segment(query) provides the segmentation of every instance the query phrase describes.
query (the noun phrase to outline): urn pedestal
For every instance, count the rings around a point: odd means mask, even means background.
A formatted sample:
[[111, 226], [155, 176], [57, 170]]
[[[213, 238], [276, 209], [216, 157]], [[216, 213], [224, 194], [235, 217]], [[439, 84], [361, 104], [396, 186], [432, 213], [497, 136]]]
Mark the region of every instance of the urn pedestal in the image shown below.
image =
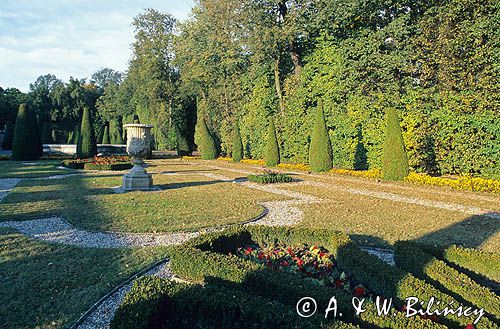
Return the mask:
[[143, 159], [150, 152], [151, 144], [151, 133], [152, 125], [140, 124], [128, 124], [123, 126], [127, 129], [127, 153], [131, 156], [133, 167], [130, 172], [124, 175], [123, 180], [123, 191], [146, 190], [154, 190], [152, 176], [146, 171]]

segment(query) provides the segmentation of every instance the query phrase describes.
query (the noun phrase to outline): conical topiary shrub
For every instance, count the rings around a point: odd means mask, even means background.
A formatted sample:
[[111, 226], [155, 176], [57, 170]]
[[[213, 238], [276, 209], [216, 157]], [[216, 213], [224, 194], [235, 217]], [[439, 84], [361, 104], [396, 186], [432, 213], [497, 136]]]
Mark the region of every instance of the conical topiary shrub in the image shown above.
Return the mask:
[[5, 150], [12, 150], [12, 146], [14, 134], [14, 126], [11, 121], [7, 121], [6, 123], [5, 130], [4, 138], [2, 144], [2, 149]]
[[270, 167], [278, 165], [280, 163], [280, 159], [279, 148], [275, 128], [274, 121], [271, 116], [268, 128], [267, 142], [265, 150], [265, 165]]
[[217, 149], [214, 137], [213, 137], [208, 128], [204, 117], [201, 121], [200, 128], [201, 150], [203, 160], [211, 160], [217, 158]]
[[27, 106], [29, 105], [23, 103], [19, 107], [19, 109], [14, 130], [14, 134], [12, 146], [12, 158], [19, 161], [34, 160], [38, 158], [41, 153], [38, 133], [35, 113]]
[[389, 108], [386, 112], [386, 128], [385, 139], [382, 158], [382, 170], [383, 178], [389, 180], [403, 180], [408, 175], [409, 171], [408, 159], [405, 148], [398, 115], [396, 108]]
[[241, 136], [239, 128], [239, 124], [237, 121], [236, 123], [233, 138], [232, 154], [232, 158], [234, 162], [240, 162], [243, 158], [243, 146], [241, 138]]
[[52, 132], [49, 122], [48, 124], [47, 122], [43, 124], [43, 127], [41, 136], [41, 140], [42, 144], [51, 144], [52, 142]]
[[110, 123], [106, 123], [104, 126], [103, 138], [102, 139], [102, 144], [110, 144], [109, 124]]
[[312, 171], [319, 172], [325, 172], [331, 170], [333, 166], [332, 159], [332, 149], [330, 140], [325, 120], [325, 117], [323, 109], [323, 102], [319, 98], [317, 107], [309, 152], [309, 162]]
[[77, 156], [80, 158], [89, 158], [94, 157], [97, 153], [97, 146], [95, 137], [95, 133], [93, 125], [92, 118], [89, 108], [85, 106], [83, 113], [82, 118], [80, 138], [78, 144], [78, 151]]

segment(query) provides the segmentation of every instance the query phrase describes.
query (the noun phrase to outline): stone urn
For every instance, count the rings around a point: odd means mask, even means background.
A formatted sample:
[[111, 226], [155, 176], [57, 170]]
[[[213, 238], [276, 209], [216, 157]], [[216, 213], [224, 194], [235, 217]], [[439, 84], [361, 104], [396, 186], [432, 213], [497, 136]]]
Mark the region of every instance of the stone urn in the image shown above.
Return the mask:
[[153, 183], [152, 176], [146, 172], [143, 159], [149, 154], [151, 147], [151, 130], [154, 125], [140, 124], [127, 124], [123, 126], [127, 132], [127, 152], [132, 159], [133, 166], [129, 173], [125, 174], [123, 180], [123, 190], [127, 191], [142, 190], [153, 190]]

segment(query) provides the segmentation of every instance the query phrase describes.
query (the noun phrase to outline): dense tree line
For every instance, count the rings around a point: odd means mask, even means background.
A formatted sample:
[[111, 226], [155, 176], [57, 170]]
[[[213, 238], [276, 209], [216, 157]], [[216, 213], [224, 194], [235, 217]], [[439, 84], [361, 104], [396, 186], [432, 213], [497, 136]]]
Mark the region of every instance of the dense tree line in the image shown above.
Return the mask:
[[495, 0], [408, 1], [404, 0], [198, 0], [188, 21], [179, 22], [167, 13], [148, 8], [133, 19], [135, 37], [132, 57], [125, 75], [108, 69], [99, 70], [89, 81], [74, 79], [65, 84], [52, 75], [42, 76], [32, 85], [27, 96], [12, 89], [0, 90], [0, 124], [13, 119], [19, 102], [28, 102], [35, 110], [42, 127], [46, 121], [61, 132], [77, 131], [84, 108], [90, 108], [98, 141], [105, 139], [113, 143], [125, 137], [121, 125], [136, 120], [154, 124], [155, 145], [162, 149], [176, 149], [186, 155], [198, 145], [203, 148], [201, 136], [210, 136], [210, 145], [204, 145], [214, 154], [231, 155], [241, 141], [244, 157], [265, 158], [266, 148], [279, 151], [272, 160], [284, 162], [309, 162], [314, 124], [318, 140], [330, 140], [332, 164], [337, 167], [358, 169], [381, 168], [386, 130], [386, 112], [394, 108], [401, 121], [401, 128], [411, 170], [440, 174], [473, 174], [499, 178], [500, 173], [499, 20], [500, 7]]

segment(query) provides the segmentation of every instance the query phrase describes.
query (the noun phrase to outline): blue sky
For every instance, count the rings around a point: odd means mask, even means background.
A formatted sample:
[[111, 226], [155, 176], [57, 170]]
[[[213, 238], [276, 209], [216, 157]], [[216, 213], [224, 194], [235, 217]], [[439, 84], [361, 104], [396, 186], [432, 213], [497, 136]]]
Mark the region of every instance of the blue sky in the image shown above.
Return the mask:
[[28, 91], [30, 85], [38, 76], [50, 73], [65, 81], [70, 77], [85, 78], [102, 67], [107, 67], [124, 72], [131, 55], [130, 45], [133, 41], [132, 19], [145, 8], [149, 7], [169, 13], [181, 20], [188, 18], [194, 0], [156, 0], [152, 1], [114, 0], [0, 0], [0, 87], [15, 87], [23, 91]]

